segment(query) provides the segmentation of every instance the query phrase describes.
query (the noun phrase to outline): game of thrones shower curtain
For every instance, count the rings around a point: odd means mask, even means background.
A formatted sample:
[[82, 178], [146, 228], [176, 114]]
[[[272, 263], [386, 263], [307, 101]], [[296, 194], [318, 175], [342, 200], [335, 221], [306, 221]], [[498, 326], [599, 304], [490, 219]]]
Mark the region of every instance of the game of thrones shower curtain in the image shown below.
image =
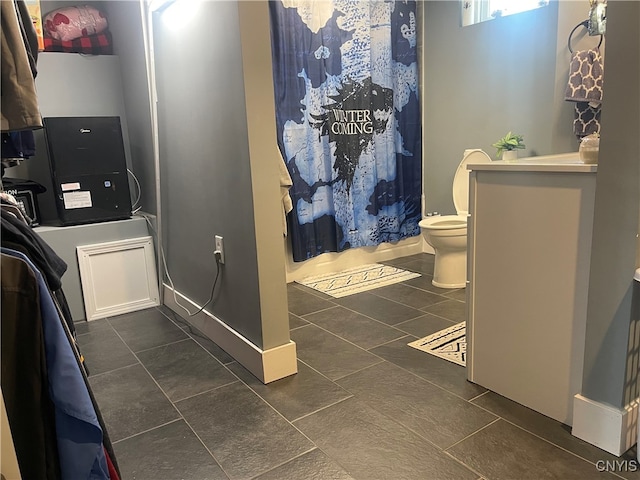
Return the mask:
[[294, 207], [288, 219], [294, 261], [302, 261], [322, 253], [395, 241], [420, 234], [418, 225], [421, 215], [421, 132], [416, 45], [417, 35], [416, 1], [382, 0], [271, 0], [270, 5], [278, 144], [294, 183], [290, 191]]

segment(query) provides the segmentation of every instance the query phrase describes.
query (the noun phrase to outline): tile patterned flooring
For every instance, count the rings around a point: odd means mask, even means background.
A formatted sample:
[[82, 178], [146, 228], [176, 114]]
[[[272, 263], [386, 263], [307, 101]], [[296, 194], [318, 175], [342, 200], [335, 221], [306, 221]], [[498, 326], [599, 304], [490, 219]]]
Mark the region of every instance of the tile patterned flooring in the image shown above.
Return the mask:
[[[464, 290], [444, 290], [432, 286], [433, 256], [424, 254], [384, 262], [424, 274], [418, 278], [336, 300], [297, 284], [288, 284], [291, 337], [297, 344], [300, 373], [265, 386], [232, 358], [167, 308], [161, 307], [77, 325], [79, 343], [91, 371], [90, 382], [109, 431], [124, 480], [137, 479], [161, 480], [248, 479], [268, 480], [347, 479], [375, 480], [504, 479], [640, 479], [633, 463], [613, 471], [602, 472], [597, 466], [619, 459], [570, 435], [570, 428], [467, 381], [464, 368], [409, 347], [407, 343], [464, 320]], [[635, 458], [630, 450], [623, 459]]]

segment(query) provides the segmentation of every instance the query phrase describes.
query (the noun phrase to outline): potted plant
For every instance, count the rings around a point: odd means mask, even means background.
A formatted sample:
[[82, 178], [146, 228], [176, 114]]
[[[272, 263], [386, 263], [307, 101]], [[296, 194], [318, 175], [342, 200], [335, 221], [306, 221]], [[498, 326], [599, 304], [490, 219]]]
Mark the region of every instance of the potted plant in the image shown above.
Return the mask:
[[[525, 149], [525, 145], [523, 142], [523, 135], [514, 134], [510, 131], [501, 139], [491, 145], [497, 149], [496, 158], [501, 158], [505, 160], [513, 159], [517, 158], [517, 154], [516, 150]], [[513, 153], [506, 153], [511, 152]]]

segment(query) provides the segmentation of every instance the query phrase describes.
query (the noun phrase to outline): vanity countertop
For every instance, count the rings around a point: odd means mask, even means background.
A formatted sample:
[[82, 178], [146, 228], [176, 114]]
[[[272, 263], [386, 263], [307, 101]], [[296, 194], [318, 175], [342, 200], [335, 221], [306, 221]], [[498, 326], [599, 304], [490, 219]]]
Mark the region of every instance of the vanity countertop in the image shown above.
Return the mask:
[[471, 163], [467, 165], [467, 170], [479, 171], [483, 170], [488, 171], [507, 171], [550, 172], [567, 172], [586, 173], [597, 172], [597, 164], [586, 164], [581, 161], [577, 152], [571, 153], [522, 158], [512, 161], [494, 161], [490, 163], [477, 164]]

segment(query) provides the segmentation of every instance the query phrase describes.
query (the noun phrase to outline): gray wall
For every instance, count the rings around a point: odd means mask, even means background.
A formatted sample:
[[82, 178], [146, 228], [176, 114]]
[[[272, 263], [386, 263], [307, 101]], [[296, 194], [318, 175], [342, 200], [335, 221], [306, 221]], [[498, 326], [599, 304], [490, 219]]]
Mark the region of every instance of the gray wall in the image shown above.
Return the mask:
[[607, 15], [607, 52], [605, 62], [604, 96], [602, 110], [602, 126], [594, 221], [583, 386], [583, 396], [621, 408], [638, 396], [637, 374], [638, 332], [640, 318], [637, 298], [635, 302], [636, 311], [632, 313], [633, 274], [637, 266], [640, 201], [640, 100], [640, 32], [640, 2], [616, 1], [608, 2]]
[[[39, 53], [38, 65], [37, 90], [42, 116], [116, 115], [121, 117], [127, 164], [143, 186], [140, 203], [146, 212], [156, 213], [155, 185], [152, 150], [148, 93], [140, 19], [140, 7], [138, 2], [128, 0], [108, 1], [41, 0], [41, 11], [43, 16], [56, 9], [74, 5], [89, 4], [105, 12], [109, 21], [109, 28], [113, 35], [115, 56], [89, 56], [65, 53]], [[42, 217], [46, 223], [54, 221], [57, 217], [53, 198], [43, 133], [36, 131], [37, 155], [30, 161], [9, 171], [8, 175], [32, 179], [46, 186], [49, 191], [39, 197]], [[133, 202], [138, 194], [134, 182], [130, 179]]]
[[[206, 309], [259, 347], [266, 349], [287, 343], [289, 339], [279, 194], [273, 99], [267, 82], [245, 82], [245, 76], [271, 79], [270, 64], [258, 60], [270, 57], [267, 9], [265, 2], [243, 2], [245, 25], [239, 23], [237, 2], [201, 2], [197, 16], [180, 31], [171, 31], [161, 21], [156, 22], [156, 71], [159, 97], [161, 182], [163, 242], [169, 270], [177, 291], [199, 304], [207, 301], [216, 271], [213, 256], [213, 235], [224, 236], [226, 263], [218, 281], [216, 300]], [[142, 185], [141, 203], [144, 211], [156, 214], [155, 177], [147, 78], [140, 8], [138, 1], [90, 2], [107, 13], [116, 56], [82, 56], [75, 54], [42, 54], [40, 62], [41, 108], [44, 115], [120, 115], [123, 119], [128, 161]], [[63, 1], [44, 1], [43, 11], [85, 2]], [[240, 32], [243, 28], [247, 52], [257, 52], [258, 58], [248, 58], [244, 67]], [[244, 95], [248, 83], [255, 102], [247, 108]], [[272, 148], [267, 149], [261, 138], [273, 139]], [[247, 128], [247, 116], [253, 119], [254, 128]], [[255, 99], [257, 93], [270, 101]]]
[[119, 1], [104, 2], [104, 6], [109, 22], [109, 27], [114, 40], [114, 54], [120, 58], [122, 82], [126, 87], [123, 93], [124, 100], [129, 126], [129, 139], [131, 158], [131, 169], [134, 173], [143, 187], [140, 196], [139, 206], [146, 212], [157, 214], [156, 205], [155, 172], [154, 165], [149, 97], [140, 6], [138, 2], [129, 0]]
[[[197, 14], [184, 29], [170, 30], [157, 13], [154, 22], [160, 137], [162, 218], [164, 245], [168, 266], [177, 290], [201, 305], [208, 299], [216, 270], [213, 255], [215, 234], [224, 236], [226, 262], [220, 278], [215, 301], [208, 310], [259, 347], [263, 347], [263, 339], [256, 239], [241, 48], [239, 30], [238, 7], [235, 2], [202, 2]], [[287, 320], [284, 316], [284, 331], [278, 339], [271, 338], [269, 347], [288, 342]], [[284, 291], [284, 278], [280, 286]]]
[[[519, 152], [521, 156], [561, 153], [578, 150], [571, 131], [571, 122], [564, 125], [553, 125], [560, 111], [568, 110], [570, 106], [555, 100], [556, 87], [558, 19], [558, 5], [555, 1], [547, 7], [466, 27], [460, 27], [460, 3], [452, 1], [427, 1], [424, 6], [424, 76], [423, 80], [424, 180], [426, 211], [454, 212], [451, 189], [453, 176], [466, 148], [481, 148], [493, 157], [496, 150], [490, 145], [510, 130], [524, 135], [527, 150]], [[568, 61], [561, 66], [566, 72]], [[584, 7], [581, 14], [587, 15]]]
[[[123, 95], [123, 85], [121, 80], [119, 58], [115, 56], [85, 56], [79, 54], [44, 52], [39, 54], [36, 86], [40, 111], [43, 117], [64, 116], [120, 116], [127, 164], [131, 166], [131, 155], [129, 145], [129, 131]], [[43, 131], [38, 129], [35, 133], [36, 143], [36, 155], [17, 167], [8, 170], [6, 175], [10, 177], [27, 178], [42, 183], [48, 191], [38, 196], [42, 219], [46, 223], [55, 221], [57, 217]]]
[[52, 11], [61, 8], [71, 6], [80, 5], [84, 5], [88, 4], [100, 10], [104, 11], [105, 4], [110, 2], [112, 0], [90, 0], [86, 1], [70, 0], [40, 0], [41, 7], [41, 11], [43, 16]]
[[[568, 70], [572, 55], [568, 48], [568, 37], [570, 32], [581, 22], [587, 19], [588, 8], [582, 1], [566, 0], [559, 0], [557, 4], [558, 12], [558, 23], [556, 55], [555, 93], [553, 103], [552, 117], [545, 120], [551, 122], [551, 149], [552, 153], [578, 151], [578, 142], [572, 131], [572, 125], [574, 117], [574, 104], [564, 100], [564, 94], [566, 89], [568, 77]], [[599, 43], [601, 52], [605, 52], [606, 43], [598, 36], [589, 36], [587, 30], [581, 26], [573, 34], [571, 40], [571, 46], [574, 51], [595, 48]]]
[[[127, 87], [119, 92], [120, 98], [124, 100], [123, 114], [130, 120], [125, 134], [128, 138], [127, 148], [128, 164], [143, 187], [139, 204], [145, 212], [156, 214], [155, 177], [153, 166], [153, 159], [150, 112], [143, 40], [141, 25], [140, 5], [137, 1], [127, 0], [89, 1], [67, 0], [41, 0], [41, 9], [43, 16], [53, 10], [69, 6], [88, 4], [106, 13], [112, 35], [114, 52], [121, 66], [116, 72], [119, 82]], [[109, 98], [105, 94], [102, 98]]]

